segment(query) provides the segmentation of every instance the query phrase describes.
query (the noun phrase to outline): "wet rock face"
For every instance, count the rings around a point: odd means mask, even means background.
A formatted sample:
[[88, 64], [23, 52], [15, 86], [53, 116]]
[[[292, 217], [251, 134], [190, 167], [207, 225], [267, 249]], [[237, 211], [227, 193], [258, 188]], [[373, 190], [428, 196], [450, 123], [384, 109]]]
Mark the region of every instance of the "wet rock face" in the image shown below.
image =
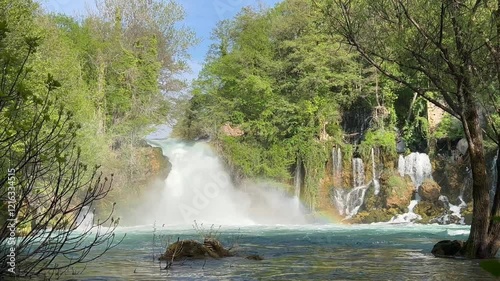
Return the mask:
[[423, 201], [435, 202], [439, 202], [438, 201], [441, 191], [441, 187], [434, 181], [430, 179], [426, 179], [422, 184], [419, 190], [419, 194], [421, 197]]
[[385, 200], [385, 208], [389, 209], [394, 208], [405, 208], [409, 203], [412, 198], [413, 193], [415, 189], [411, 180], [408, 176], [401, 177], [392, 171], [381, 175], [380, 179], [381, 191], [382, 189], [381, 195]]
[[445, 213], [445, 209], [443, 204], [439, 201], [429, 202], [431, 201], [421, 201], [415, 208], [415, 213], [421, 215], [422, 219], [421, 223], [432, 223], [433, 219], [438, 217]]
[[462, 254], [462, 250], [464, 246], [464, 242], [463, 241], [455, 240], [442, 240], [444, 241], [440, 241], [436, 244], [434, 246], [431, 252], [435, 257], [454, 257], [461, 256]]

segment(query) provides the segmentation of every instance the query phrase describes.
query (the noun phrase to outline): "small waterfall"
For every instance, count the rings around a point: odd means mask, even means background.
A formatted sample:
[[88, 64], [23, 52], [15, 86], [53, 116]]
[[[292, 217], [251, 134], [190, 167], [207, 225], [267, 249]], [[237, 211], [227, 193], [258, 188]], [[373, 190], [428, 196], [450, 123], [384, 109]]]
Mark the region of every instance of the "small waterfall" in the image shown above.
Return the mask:
[[349, 219], [356, 215], [359, 209], [362, 205], [364, 201], [364, 197], [368, 186], [366, 185], [356, 187], [348, 192], [344, 190], [340, 189], [334, 189], [334, 198], [335, 204], [338, 210], [340, 215], [345, 216], [345, 219]]
[[458, 205], [454, 205], [449, 201], [448, 197], [443, 195], [439, 196], [439, 199], [449, 211], [440, 217], [436, 218], [436, 222], [440, 224], [448, 224], [452, 223], [465, 224], [465, 218], [461, 214], [461, 210], [467, 207], [467, 205], [463, 199], [464, 193], [466, 188], [472, 186], [472, 176], [471, 171], [469, 168], [467, 171], [468, 175], [465, 177], [465, 181], [462, 185], [459, 195], [457, 199]]
[[432, 166], [429, 158], [426, 153], [412, 153], [404, 157], [400, 155], [398, 163], [398, 171], [401, 176], [409, 175], [415, 187], [415, 199], [411, 200], [408, 209], [407, 213], [398, 215], [393, 218], [389, 221], [395, 223], [410, 222], [421, 219], [420, 215], [414, 213], [414, 209], [416, 205], [420, 202], [420, 197], [418, 193], [419, 188], [425, 179], [432, 178]]
[[492, 176], [490, 194], [490, 202], [493, 202], [494, 196], [496, 192], [498, 178], [497, 167], [498, 164], [497, 161], [500, 151], [500, 150], [497, 150], [497, 154], [495, 156], [492, 161], [491, 168], [491, 174]]
[[294, 195], [296, 199], [300, 199], [300, 195], [302, 183], [302, 162], [300, 158], [301, 157], [297, 157], [297, 161], [295, 171], [295, 175], [294, 184], [295, 188], [294, 191]]
[[425, 179], [432, 178], [432, 166], [428, 155], [424, 153], [416, 153], [412, 153], [403, 158], [400, 154], [398, 165], [398, 170], [401, 176], [409, 175], [412, 181], [415, 186], [417, 191]]
[[359, 187], [364, 185], [365, 180], [364, 167], [363, 160], [360, 158], [353, 158], [352, 162], [353, 170], [353, 186], [355, 187]]
[[340, 215], [345, 216], [345, 219], [349, 219], [356, 215], [359, 209], [363, 204], [366, 191], [369, 185], [364, 184], [365, 181], [364, 166], [363, 162], [361, 158], [353, 158], [352, 162], [353, 170], [353, 183], [354, 187], [352, 190], [334, 189], [334, 203], [338, 210]]
[[398, 164], [398, 172], [401, 177], [404, 177], [405, 173], [405, 159], [403, 155], [401, 154], [399, 155]]
[[340, 147], [332, 148], [332, 173], [334, 181], [334, 185], [340, 185], [340, 181], [342, 176], [342, 155]]
[[76, 220], [76, 226], [78, 230], [84, 231], [88, 230], [93, 227], [94, 213], [89, 211], [89, 206], [85, 206], [83, 207], [82, 207], [78, 216]]
[[371, 150], [372, 169], [372, 181], [374, 188], [375, 191], [374, 192], [375, 195], [378, 195], [380, 191], [380, 185], [376, 171], [376, 166], [374, 149], [373, 147]]

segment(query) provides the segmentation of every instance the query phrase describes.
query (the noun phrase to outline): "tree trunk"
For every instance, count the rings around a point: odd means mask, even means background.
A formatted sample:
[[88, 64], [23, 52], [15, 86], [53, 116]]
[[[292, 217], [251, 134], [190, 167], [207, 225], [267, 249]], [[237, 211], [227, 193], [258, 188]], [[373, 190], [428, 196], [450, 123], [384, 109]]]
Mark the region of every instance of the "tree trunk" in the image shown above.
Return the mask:
[[470, 94], [464, 93], [464, 106], [465, 110], [462, 117], [462, 123], [464, 127], [469, 147], [470, 165], [471, 165], [473, 181], [473, 216], [470, 233], [468, 240], [465, 247], [465, 255], [470, 258], [484, 258], [491, 257], [488, 245], [490, 241], [488, 233], [489, 226], [490, 206], [488, 178], [483, 145], [483, 138], [479, 120], [478, 108]]
[[[490, 257], [494, 257], [500, 248], [500, 223], [492, 220], [489, 227], [489, 233], [488, 231], [490, 241], [487, 247], [487, 252], [488, 250]], [[496, 168], [497, 179], [496, 183], [496, 187], [494, 196], [491, 214], [493, 216], [500, 217], [500, 166], [498, 163], [498, 158], [497, 159]], [[500, 146], [497, 152], [497, 158], [500, 154]]]

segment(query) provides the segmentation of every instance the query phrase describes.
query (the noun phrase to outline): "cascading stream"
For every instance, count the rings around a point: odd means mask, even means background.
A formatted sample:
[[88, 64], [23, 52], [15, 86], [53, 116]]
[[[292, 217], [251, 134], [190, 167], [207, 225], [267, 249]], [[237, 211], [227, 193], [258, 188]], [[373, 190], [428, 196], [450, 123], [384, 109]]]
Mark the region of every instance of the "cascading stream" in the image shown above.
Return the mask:
[[373, 147], [371, 150], [372, 169], [372, 181], [374, 188], [374, 194], [377, 195], [380, 193], [380, 185], [378, 177], [376, 170], [376, 166], [374, 149]]
[[354, 188], [348, 191], [341, 189], [334, 189], [334, 203], [338, 210], [340, 215], [345, 216], [345, 220], [351, 218], [356, 215], [363, 203], [366, 192], [369, 185], [365, 184], [364, 164], [362, 158], [353, 158], [352, 162], [353, 172], [353, 182]]
[[425, 179], [432, 178], [432, 166], [428, 155], [427, 154], [415, 152], [410, 154], [405, 157], [401, 155], [399, 156], [398, 167], [398, 172], [403, 178], [405, 175], [409, 175], [415, 187], [415, 199], [411, 200], [408, 208], [408, 212], [403, 214], [398, 215], [392, 218], [389, 222], [395, 223], [410, 222], [421, 219], [421, 216], [413, 212], [415, 207], [419, 203], [420, 199], [418, 192], [420, 187]]
[[498, 178], [499, 177], [498, 172], [498, 167], [497, 169], [498, 162], [497, 162], [500, 151], [500, 150], [497, 150], [497, 152], [495, 156], [492, 161], [491, 168], [491, 173], [492, 177], [490, 193], [490, 201], [493, 202], [493, 199], [496, 191]]

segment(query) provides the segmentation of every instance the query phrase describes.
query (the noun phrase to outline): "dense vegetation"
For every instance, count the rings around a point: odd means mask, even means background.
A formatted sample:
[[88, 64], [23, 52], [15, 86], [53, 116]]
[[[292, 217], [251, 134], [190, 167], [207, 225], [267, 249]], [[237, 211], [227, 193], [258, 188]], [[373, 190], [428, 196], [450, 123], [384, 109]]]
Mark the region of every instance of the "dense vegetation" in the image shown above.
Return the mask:
[[[304, 178], [300, 198], [312, 208], [320, 206], [325, 194], [322, 190], [329, 178], [327, 166], [332, 146], [341, 146], [344, 154], [344, 169], [349, 170], [351, 157], [368, 159], [371, 148], [377, 148], [386, 164], [396, 155], [396, 140], [404, 139], [408, 150], [435, 153], [435, 139], [454, 141], [465, 137], [468, 143], [473, 182], [474, 213], [471, 234], [466, 252], [469, 257], [490, 257], [500, 249], [499, 224], [490, 219], [490, 215], [498, 215], [500, 211], [500, 192], [490, 199], [490, 188], [486, 166], [485, 149], [490, 145], [496, 149], [500, 143], [498, 86], [500, 74], [499, 7], [497, 1], [417, 1], [410, 3], [403, 1], [329, 1], [287, 0], [268, 10], [244, 9], [235, 19], [221, 22], [213, 34], [215, 43], [207, 57], [207, 62], [196, 84], [185, 115], [176, 128], [176, 134], [186, 138], [211, 136], [231, 168], [243, 176], [264, 177], [291, 183], [295, 171], [304, 170]], [[426, 116], [429, 103], [448, 113], [438, 127], [431, 127]]]
[[[16, 273], [20, 275], [39, 274], [47, 270], [59, 275], [71, 265], [91, 260], [100, 254], [88, 255], [92, 246], [102, 244], [112, 247], [114, 236], [113, 231], [99, 231], [90, 245], [83, 243], [89, 233], [69, 237], [78, 225], [76, 218], [98, 207], [99, 220], [94, 223], [99, 227], [107, 222], [116, 227], [117, 220], [107, 216], [114, 207], [115, 199], [125, 203], [148, 175], [148, 166], [142, 162], [150, 155], [141, 148], [143, 137], [154, 129], [154, 125], [164, 123], [169, 116], [172, 102], [166, 96], [167, 91], [179, 91], [186, 85], [174, 76], [185, 70], [186, 48], [193, 44], [193, 35], [187, 30], [177, 28], [175, 24], [183, 18], [182, 8], [173, 2], [150, 1], [97, 1], [98, 11], [78, 20], [65, 16], [45, 13], [34, 1], [2, 1], [0, 5], [0, 121], [0, 144], [1, 190], [0, 217], [3, 223], [0, 229], [1, 259], [0, 274]], [[7, 262], [13, 260], [7, 256], [14, 251], [17, 261], [10, 267]], [[110, 193], [111, 181], [114, 191]]]
[[[344, 44], [341, 37], [331, 33], [322, 13], [308, 0], [289, 0], [281, 3], [272, 9], [264, 10], [244, 9], [235, 19], [221, 22], [213, 33], [214, 42], [207, 57], [206, 65], [194, 86], [193, 95], [185, 114], [175, 129], [175, 133], [189, 139], [208, 135], [215, 141], [232, 168], [243, 176], [272, 178], [279, 181], [291, 183], [294, 169], [300, 164], [305, 171], [304, 186], [301, 194], [303, 201], [313, 208], [319, 204], [319, 193], [320, 179], [325, 178], [325, 164], [330, 157], [332, 145], [340, 146], [347, 155], [361, 154], [368, 158], [372, 146], [378, 146], [386, 155], [395, 154], [398, 124], [402, 128], [406, 123], [405, 132], [414, 140], [423, 135], [415, 117], [420, 115], [407, 115], [407, 109], [413, 95], [400, 86], [387, 79]], [[231, 129], [245, 132], [241, 137], [234, 137], [228, 133]], [[345, 156], [345, 167], [351, 166], [350, 157]]]

